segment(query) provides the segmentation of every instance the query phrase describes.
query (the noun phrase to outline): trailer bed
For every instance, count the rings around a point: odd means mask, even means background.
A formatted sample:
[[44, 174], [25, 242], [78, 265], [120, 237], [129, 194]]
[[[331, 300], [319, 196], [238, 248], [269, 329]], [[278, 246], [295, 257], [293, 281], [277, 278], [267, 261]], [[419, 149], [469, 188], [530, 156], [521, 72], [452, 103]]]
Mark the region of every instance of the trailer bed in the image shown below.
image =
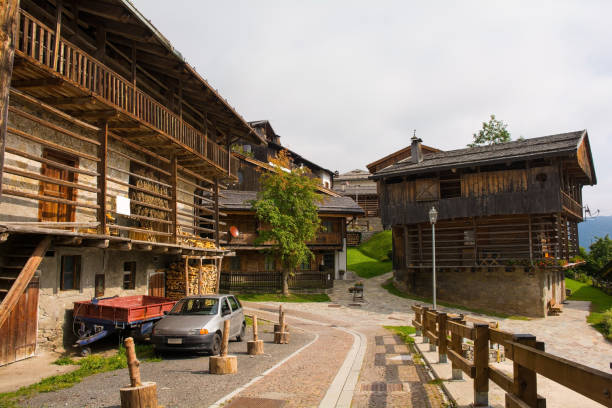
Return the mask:
[[127, 324], [145, 321], [162, 317], [165, 311], [170, 311], [176, 302], [162, 297], [149, 296], [145, 295], [138, 295], [134, 296], [116, 297], [90, 301], [84, 301], [74, 302], [73, 318], [89, 319]]

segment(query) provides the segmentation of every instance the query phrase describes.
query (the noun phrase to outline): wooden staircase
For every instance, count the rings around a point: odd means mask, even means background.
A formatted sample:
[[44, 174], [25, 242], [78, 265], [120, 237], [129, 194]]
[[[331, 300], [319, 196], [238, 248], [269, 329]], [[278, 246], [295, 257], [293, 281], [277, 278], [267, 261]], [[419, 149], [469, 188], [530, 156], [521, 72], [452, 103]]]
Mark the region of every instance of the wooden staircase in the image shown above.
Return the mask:
[[0, 327], [4, 323], [14, 306], [34, 275], [51, 243], [51, 237], [47, 236], [43, 237], [30, 235], [20, 235], [11, 235], [8, 240], [0, 246]]

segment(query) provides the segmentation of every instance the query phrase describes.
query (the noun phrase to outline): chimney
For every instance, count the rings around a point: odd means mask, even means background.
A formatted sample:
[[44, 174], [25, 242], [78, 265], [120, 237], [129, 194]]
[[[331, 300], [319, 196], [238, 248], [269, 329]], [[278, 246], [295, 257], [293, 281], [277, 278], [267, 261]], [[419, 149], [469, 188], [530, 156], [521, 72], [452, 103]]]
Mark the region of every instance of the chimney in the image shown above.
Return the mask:
[[411, 158], [412, 163], [416, 163], [417, 164], [423, 161], [423, 156], [421, 142], [423, 141], [419, 138], [417, 138], [415, 133], [411, 139], [412, 143], [411, 144]]

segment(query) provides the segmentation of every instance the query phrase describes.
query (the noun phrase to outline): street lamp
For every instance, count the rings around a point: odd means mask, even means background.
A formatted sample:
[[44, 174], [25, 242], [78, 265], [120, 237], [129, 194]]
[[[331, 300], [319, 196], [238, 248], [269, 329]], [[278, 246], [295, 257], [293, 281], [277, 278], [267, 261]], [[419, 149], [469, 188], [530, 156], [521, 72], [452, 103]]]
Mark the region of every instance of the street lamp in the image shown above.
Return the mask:
[[433, 205], [429, 212], [429, 219], [432, 226], [432, 269], [433, 291], [433, 309], [435, 310], [437, 309], [436, 294], [436, 279], [435, 256], [435, 224], [437, 220], [438, 212]]

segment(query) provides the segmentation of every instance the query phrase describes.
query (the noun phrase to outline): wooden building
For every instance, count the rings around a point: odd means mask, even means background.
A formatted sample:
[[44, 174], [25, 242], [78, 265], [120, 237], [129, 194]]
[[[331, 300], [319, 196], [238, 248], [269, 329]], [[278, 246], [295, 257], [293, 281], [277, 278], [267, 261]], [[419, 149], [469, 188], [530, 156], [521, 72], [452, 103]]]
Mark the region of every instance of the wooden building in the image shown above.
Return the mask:
[[[565, 297], [562, 266], [578, 253], [578, 223], [583, 219], [581, 186], [595, 184], [596, 180], [587, 131], [573, 132], [489, 146], [463, 149], [425, 155], [417, 154], [377, 172], [372, 176], [378, 183], [382, 221], [393, 228], [393, 258], [395, 283], [402, 289], [422, 296], [432, 296], [432, 229], [427, 214], [433, 205], [439, 212], [436, 228], [436, 260], [438, 298], [449, 302], [511, 314], [544, 317], [550, 307], [561, 303]], [[420, 140], [413, 137], [413, 151], [419, 148]]]
[[183, 58], [177, 50], [126, 0], [87, 0], [67, 2], [60, 0], [21, 0], [12, 16], [14, 33], [1, 33], [15, 39], [14, 63], [2, 67], [0, 82], [8, 87], [1, 92], [7, 127], [0, 135], [4, 143], [0, 218], [0, 365], [32, 355], [38, 343], [58, 345], [72, 336], [71, 308], [74, 301], [104, 296], [147, 293], [164, 296], [166, 279], [161, 271], [185, 257], [219, 260], [225, 253], [219, 247], [219, 190], [236, 180], [238, 160], [231, 155], [230, 146], [238, 141], [258, 145], [266, 143], [247, 123]]
[[[238, 237], [233, 237], [229, 233], [226, 248], [235, 251], [235, 256], [226, 259], [223, 265], [221, 280], [221, 289], [236, 291], [276, 291], [281, 289], [281, 262], [267, 252], [271, 244], [255, 244], [260, 225], [249, 201], [257, 199], [257, 191], [237, 191], [226, 190], [220, 200], [220, 206], [224, 215], [222, 219], [228, 229], [234, 227], [239, 231]], [[290, 281], [290, 289], [323, 289], [332, 287], [334, 279], [341, 279], [340, 270], [346, 271], [346, 226], [351, 217], [363, 214], [363, 210], [350, 198], [338, 196], [324, 196], [323, 201], [317, 204], [321, 223], [321, 229], [314, 240], [308, 244], [315, 257], [312, 261], [305, 263]]]

